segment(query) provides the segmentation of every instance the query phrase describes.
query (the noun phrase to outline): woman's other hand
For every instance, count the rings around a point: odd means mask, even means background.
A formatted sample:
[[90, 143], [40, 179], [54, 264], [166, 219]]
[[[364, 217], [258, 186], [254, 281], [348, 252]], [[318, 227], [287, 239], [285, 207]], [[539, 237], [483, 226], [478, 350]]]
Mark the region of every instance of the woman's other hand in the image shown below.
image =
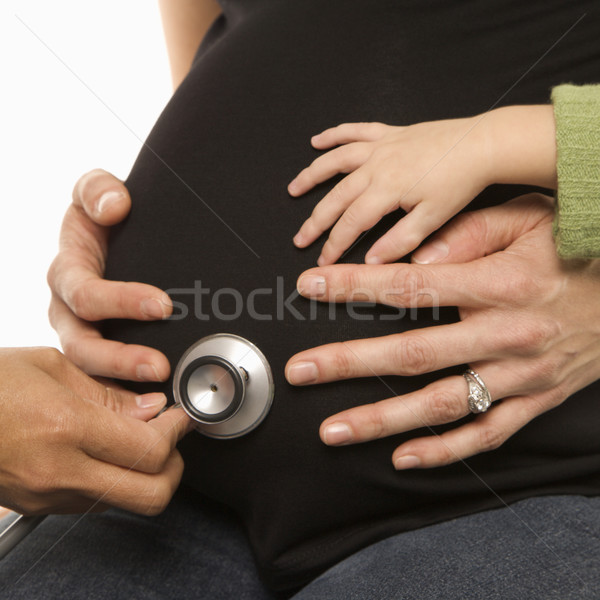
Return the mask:
[[103, 279], [109, 227], [123, 220], [130, 211], [131, 201], [127, 190], [122, 182], [107, 172], [98, 169], [86, 174], [77, 182], [73, 191], [73, 201], [66, 214], [61, 229], [59, 251], [49, 270], [48, 279], [52, 292], [49, 314], [51, 323], [58, 333], [65, 355], [88, 374], [137, 381], [163, 381], [169, 376], [170, 366], [165, 356], [156, 350], [146, 347], [105, 340], [93, 323], [103, 319], [117, 318], [143, 320], [162, 320], [171, 314], [172, 306], [169, 296], [160, 289], [141, 283], [108, 281]]
[[156, 416], [167, 400], [163, 394], [136, 395], [113, 386], [107, 387], [88, 377], [56, 350], [51, 348], [0, 349], [0, 406], [3, 428], [0, 449], [0, 504], [25, 514], [61, 513], [103, 509], [110, 505], [145, 514], [156, 514], [166, 507], [179, 483], [183, 469], [183, 460], [174, 445], [189, 431], [193, 423], [181, 409], [172, 409]]
[[500, 108], [474, 117], [420, 123], [404, 127], [373, 123], [346, 123], [327, 130], [312, 138], [312, 145], [319, 150], [327, 150], [289, 184], [288, 191], [293, 196], [299, 196], [337, 174], [348, 173], [317, 205], [294, 238], [294, 243], [302, 248], [311, 244], [325, 231], [333, 226], [318, 261], [320, 267], [336, 262], [361, 234], [371, 228], [386, 214], [401, 209], [407, 214], [371, 247], [364, 261], [373, 264], [392, 262], [418, 247], [423, 240], [455, 215], [491, 183], [518, 183], [554, 187], [556, 183], [556, 148], [553, 110], [551, 106], [514, 106]]
[[[297, 281], [301, 294], [321, 300], [351, 301], [355, 290], [372, 290], [374, 298], [382, 304], [404, 307], [442, 305], [459, 307], [461, 322], [381, 337], [326, 345], [299, 353], [290, 360], [286, 368], [287, 381], [297, 385], [380, 375], [414, 375], [468, 363], [483, 378], [495, 402], [488, 411], [441, 435], [416, 438], [402, 444], [392, 454], [395, 468], [432, 467], [448, 464], [497, 447], [535, 417], [556, 406], [600, 377], [600, 261], [560, 261], [552, 240], [552, 202], [546, 197], [533, 193], [500, 206], [461, 215], [448, 224], [417, 256], [423, 262], [433, 262], [428, 254], [435, 247], [446, 247], [445, 264], [337, 265], [307, 271]], [[462, 376], [446, 377], [416, 392], [344, 411], [327, 419], [320, 428], [321, 439], [330, 446], [362, 442], [428, 426], [451, 423], [468, 415], [467, 384]]]

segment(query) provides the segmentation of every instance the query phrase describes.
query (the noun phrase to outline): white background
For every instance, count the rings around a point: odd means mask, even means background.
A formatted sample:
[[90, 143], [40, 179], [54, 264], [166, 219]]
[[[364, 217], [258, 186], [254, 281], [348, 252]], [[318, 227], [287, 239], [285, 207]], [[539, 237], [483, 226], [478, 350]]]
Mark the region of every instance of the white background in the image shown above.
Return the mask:
[[99, 167], [125, 178], [146, 136], [171, 93], [167, 58], [156, 0], [105, 0], [98, 2], [75, 0], [1, 0], [0, 5], [0, 191], [0, 346], [58, 345], [58, 339], [46, 321], [49, 298], [45, 277], [48, 266], [56, 253], [60, 223], [70, 201], [73, 184], [86, 171]]

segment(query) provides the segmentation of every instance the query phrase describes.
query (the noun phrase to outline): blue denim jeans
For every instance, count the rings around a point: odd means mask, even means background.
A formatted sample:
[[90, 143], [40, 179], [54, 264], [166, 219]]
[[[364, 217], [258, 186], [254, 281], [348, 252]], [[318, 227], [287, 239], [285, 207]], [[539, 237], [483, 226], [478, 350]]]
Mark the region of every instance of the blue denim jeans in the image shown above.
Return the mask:
[[[335, 565], [293, 596], [294, 600], [417, 599], [587, 600], [600, 598], [600, 499], [577, 496], [547, 496], [522, 501], [505, 508], [487, 511], [394, 536], [366, 548]], [[164, 514], [151, 519], [116, 510], [84, 516], [54, 516], [48, 518], [0, 564], [0, 596], [6, 600], [44, 598], [77, 600], [194, 598], [271, 600], [275, 598], [260, 582], [241, 525], [229, 512], [194, 495], [180, 491]]]

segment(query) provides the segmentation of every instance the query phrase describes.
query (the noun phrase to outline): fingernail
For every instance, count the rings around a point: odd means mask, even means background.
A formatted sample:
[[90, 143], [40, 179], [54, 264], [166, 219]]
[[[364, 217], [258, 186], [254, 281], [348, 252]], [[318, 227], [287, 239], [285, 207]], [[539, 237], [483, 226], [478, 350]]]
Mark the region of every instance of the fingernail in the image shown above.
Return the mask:
[[433, 241], [415, 252], [412, 257], [414, 262], [420, 264], [426, 264], [438, 262], [448, 256], [449, 252], [449, 247], [444, 241]]
[[352, 431], [348, 424], [342, 422], [338, 422], [326, 427], [323, 432], [324, 441], [328, 445], [337, 445], [346, 443], [352, 440]]
[[163, 319], [167, 317], [167, 307], [161, 300], [154, 298], [147, 298], [141, 302], [140, 307], [141, 312], [146, 316], [152, 318], [158, 318]]
[[316, 275], [305, 275], [300, 278], [297, 284], [298, 291], [301, 295], [310, 296], [320, 296], [325, 292], [326, 286], [326, 281], [324, 277]]
[[376, 256], [367, 256], [365, 259], [365, 264], [373, 264], [373, 265], [377, 264], [381, 264], [383, 263], [382, 259]]
[[325, 258], [322, 256], [324, 255], [320, 255], [317, 260], [317, 265], [320, 266], [324, 266], [325, 264]]
[[135, 400], [138, 407], [142, 409], [152, 408], [156, 408], [160, 406], [164, 406], [167, 400], [165, 395], [161, 393], [152, 393], [148, 394], [136, 396]]
[[298, 184], [296, 179], [293, 179], [288, 185], [288, 190], [291, 194], [295, 194], [297, 192], [298, 188]]
[[397, 458], [394, 462], [395, 469], [400, 470], [414, 468], [420, 466], [421, 460], [417, 456], [411, 455], [405, 455]]
[[318, 142], [320, 139], [321, 138], [321, 134], [317, 134], [313, 136], [312, 135], [311, 142], [313, 143]]
[[316, 364], [312, 362], [298, 362], [290, 367], [287, 372], [287, 378], [288, 382], [294, 385], [305, 384], [315, 382], [318, 378], [318, 370]]
[[96, 213], [100, 215], [106, 212], [110, 206], [112, 206], [123, 198], [123, 193], [118, 191], [112, 190], [113, 191], [108, 191], [101, 195], [96, 206]]
[[298, 233], [294, 236], [293, 241], [296, 246], [300, 246], [304, 245], [305, 239], [304, 235]]
[[158, 371], [154, 365], [148, 364], [141, 364], [136, 367], [136, 374], [137, 378], [141, 381], [160, 381], [160, 377]]

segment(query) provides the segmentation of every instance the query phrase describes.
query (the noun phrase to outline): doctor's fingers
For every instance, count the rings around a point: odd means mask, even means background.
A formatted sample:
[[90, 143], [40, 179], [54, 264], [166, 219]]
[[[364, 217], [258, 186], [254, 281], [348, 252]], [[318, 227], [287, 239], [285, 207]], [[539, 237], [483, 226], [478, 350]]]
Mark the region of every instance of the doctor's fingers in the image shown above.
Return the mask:
[[[81, 397], [109, 409], [115, 413], [146, 421], [155, 416], [166, 403], [166, 396], [161, 393], [151, 393], [140, 395], [117, 386], [112, 379], [102, 383], [90, 377], [82, 371], [59, 351], [53, 348], [33, 348], [20, 351], [30, 363], [45, 372], [52, 380], [51, 384], [57, 383]], [[61, 390], [57, 390], [55, 394], [60, 399]]]
[[98, 513], [107, 510], [109, 506], [96, 500], [92, 500], [88, 497], [70, 490], [62, 490], [46, 492], [42, 490], [34, 491], [22, 489], [23, 490], [14, 490], [13, 497], [9, 500], [11, 504], [9, 508], [17, 512], [26, 516], [41, 516], [54, 514]]
[[164, 470], [170, 456], [178, 441], [193, 429], [193, 423], [182, 409], [169, 409], [150, 421], [146, 422], [117, 414], [103, 407], [91, 406], [81, 407], [81, 426], [77, 428], [80, 438], [79, 447], [89, 456], [109, 464], [151, 474], [160, 473]]
[[77, 317], [57, 295], [53, 294], [49, 314], [51, 324], [58, 333], [65, 355], [87, 374], [134, 381], [162, 381], [168, 378], [170, 371], [170, 366], [166, 357], [159, 351], [145, 346], [131, 345], [104, 339], [98, 330], [91, 324]]
[[170, 501], [180, 482], [184, 466], [183, 460], [179, 452], [175, 448], [169, 455], [161, 472], [154, 474], [149, 474], [96, 461], [87, 469], [87, 473], [80, 482], [81, 493], [98, 502], [149, 516], [157, 515], [164, 510]]
[[113, 225], [123, 220], [131, 210], [131, 201], [129, 193], [122, 181], [106, 171], [101, 169], [94, 169], [81, 177], [75, 184], [72, 195], [74, 206], [82, 208], [90, 219], [99, 225], [106, 226]]

